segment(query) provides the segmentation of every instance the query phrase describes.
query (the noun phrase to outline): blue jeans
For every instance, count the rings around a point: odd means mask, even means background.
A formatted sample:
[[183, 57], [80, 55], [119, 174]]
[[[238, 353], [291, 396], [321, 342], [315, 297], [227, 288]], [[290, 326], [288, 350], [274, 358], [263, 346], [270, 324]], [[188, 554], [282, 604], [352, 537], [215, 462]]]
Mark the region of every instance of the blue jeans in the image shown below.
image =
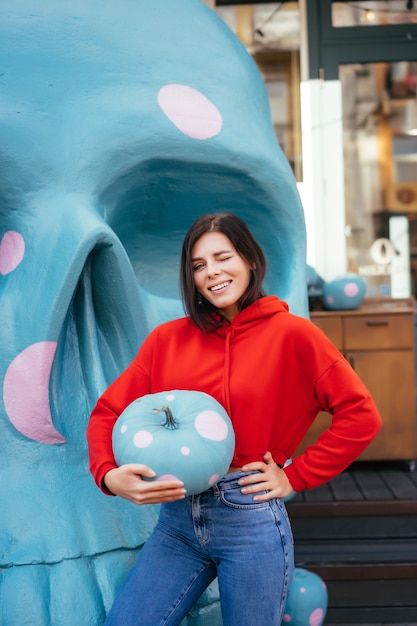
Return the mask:
[[179, 624], [213, 580], [218, 577], [222, 615], [224, 626], [280, 626], [294, 568], [293, 542], [291, 529], [284, 503], [275, 499], [264, 502], [253, 502], [253, 494], [242, 495], [238, 481], [245, 473], [240, 472], [227, 475], [210, 489], [196, 496], [191, 496], [179, 501], [162, 505], [157, 525], [141, 552], [137, 561], [115, 601], [104, 626], [175, 626]]

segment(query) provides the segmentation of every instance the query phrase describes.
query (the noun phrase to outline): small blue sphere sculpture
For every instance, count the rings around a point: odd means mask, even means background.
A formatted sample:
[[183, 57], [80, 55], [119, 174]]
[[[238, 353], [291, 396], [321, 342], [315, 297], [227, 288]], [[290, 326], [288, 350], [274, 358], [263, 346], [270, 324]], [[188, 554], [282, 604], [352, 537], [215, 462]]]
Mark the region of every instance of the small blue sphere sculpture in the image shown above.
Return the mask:
[[358, 308], [363, 301], [366, 291], [366, 284], [362, 277], [353, 273], [349, 273], [342, 277], [323, 284], [323, 305], [326, 310], [353, 310]]
[[312, 266], [307, 264], [306, 269], [306, 277], [307, 285], [308, 289], [312, 288], [317, 289], [322, 289], [324, 283], [323, 279]]
[[303, 568], [295, 568], [285, 609], [282, 621], [282, 626], [322, 626], [327, 612], [328, 595], [326, 586], [324, 582], [318, 575]]

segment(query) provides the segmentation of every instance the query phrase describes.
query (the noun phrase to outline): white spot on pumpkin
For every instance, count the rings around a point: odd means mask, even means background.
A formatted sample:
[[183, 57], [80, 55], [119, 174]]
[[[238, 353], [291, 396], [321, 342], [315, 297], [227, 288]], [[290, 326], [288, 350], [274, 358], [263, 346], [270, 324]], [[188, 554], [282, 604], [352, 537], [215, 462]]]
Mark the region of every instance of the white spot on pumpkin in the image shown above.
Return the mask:
[[168, 394], [166, 397], [167, 400], [169, 401], [173, 401], [175, 399], [175, 395], [173, 394]]
[[127, 426], [125, 424], [121, 426], [120, 431], [123, 435], [127, 430]]
[[144, 430], [139, 430], [135, 435], [133, 439], [133, 442], [136, 447], [141, 448], [145, 448], [152, 444], [153, 438], [152, 434], [148, 431]]
[[205, 410], [198, 414], [195, 420], [195, 427], [198, 433], [204, 438], [215, 441], [221, 441], [225, 440], [228, 434], [228, 425], [221, 415], [215, 411], [211, 410]]
[[190, 454], [190, 448], [187, 446], [182, 446], [180, 450], [182, 455], [187, 456]]

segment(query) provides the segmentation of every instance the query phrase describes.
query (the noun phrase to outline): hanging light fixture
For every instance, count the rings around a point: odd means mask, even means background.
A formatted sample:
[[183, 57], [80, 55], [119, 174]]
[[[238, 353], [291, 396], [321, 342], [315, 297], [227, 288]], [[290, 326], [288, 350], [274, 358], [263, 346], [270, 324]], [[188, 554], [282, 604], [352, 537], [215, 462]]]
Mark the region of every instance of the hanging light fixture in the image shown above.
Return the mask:
[[367, 23], [371, 23], [374, 22], [375, 18], [375, 16], [374, 12], [370, 9], [365, 9], [364, 17], [364, 21]]

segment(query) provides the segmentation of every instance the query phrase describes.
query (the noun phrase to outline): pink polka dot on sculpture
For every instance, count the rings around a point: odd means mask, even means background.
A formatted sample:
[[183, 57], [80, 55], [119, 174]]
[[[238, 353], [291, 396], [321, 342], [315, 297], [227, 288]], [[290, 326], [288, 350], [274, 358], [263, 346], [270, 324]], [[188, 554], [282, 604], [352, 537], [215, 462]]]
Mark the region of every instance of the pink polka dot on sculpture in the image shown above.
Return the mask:
[[354, 297], [358, 294], [359, 290], [359, 288], [357, 284], [353, 282], [349, 282], [351, 283], [347, 283], [344, 287], [344, 292], [347, 297]]
[[53, 427], [49, 398], [49, 383], [51, 369], [56, 349], [56, 342], [40, 342], [31, 345], [16, 356], [7, 369], [3, 385], [3, 399], [6, 411], [10, 421], [18, 431], [30, 439], [47, 444], [56, 444], [66, 442], [65, 438]]
[[288, 623], [291, 622], [291, 616], [287, 614], [284, 614], [282, 618], [282, 622]]
[[170, 84], [161, 88], [158, 94], [158, 102], [162, 110], [171, 122], [184, 134], [195, 139], [203, 140], [208, 139], [218, 134], [222, 128], [222, 117], [216, 106], [200, 92], [188, 86], [179, 84]]
[[25, 250], [25, 243], [21, 234], [15, 231], [11, 230], [5, 233], [0, 243], [0, 274], [5, 275], [13, 271], [21, 262], [24, 256]]
[[215, 441], [221, 441], [225, 440], [228, 434], [228, 427], [226, 422], [219, 413], [211, 410], [207, 410], [199, 413], [195, 420], [195, 427], [197, 431], [202, 437]]
[[328, 296], [327, 298], [327, 302], [330, 304], [333, 304], [334, 302], [334, 298], [332, 296]]
[[312, 612], [309, 618], [309, 626], [321, 626], [324, 617], [324, 613], [323, 609], [319, 608], [318, 608]]
[[182, 455], [187, 456], [190, 454], [190, 448], [187, 446], [182, 446], [180, 450]]

